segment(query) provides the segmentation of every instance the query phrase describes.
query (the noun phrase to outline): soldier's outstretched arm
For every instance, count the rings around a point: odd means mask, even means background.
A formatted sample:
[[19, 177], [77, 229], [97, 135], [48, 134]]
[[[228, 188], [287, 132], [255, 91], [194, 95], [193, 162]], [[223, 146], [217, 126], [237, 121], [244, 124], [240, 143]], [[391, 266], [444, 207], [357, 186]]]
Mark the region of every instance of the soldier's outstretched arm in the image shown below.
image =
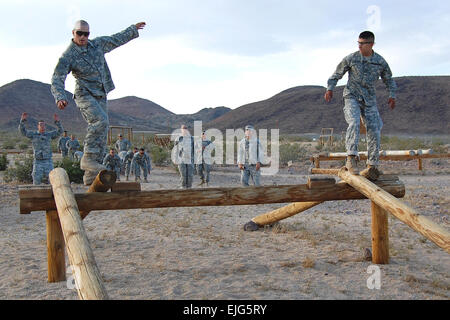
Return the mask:
[[57, 127], [57, 130], [53, 131], [52, 134], [51, 138], [54, 139], [62, 135], [62, 134], [64, 130], [57, 114], [54, 114], [54, 121]]
[[350, 68], [350, 63], [349, 65], [348, 57], [345, 57], [338, 65], [335, 71], [332, 75], [328, 80], [327, 83], [327, 90], [324, 97], [327, 102], [330, 102], [332, 98], [333, 94], [332, 93], [338, 82]]
[[32, 138], [32, 131], [27, 130], [25, 127], [25, 123], [27, 120], [28, 114], [25, 112], [23, 112], [21, 117], [19, 125], [19, 131], [22, 135], [27, 137], [28, 138]]
[[59, 109], [63, 109], [67, 106], [68, 102], [65, 91], [65, 81], [68, 75], [71, 71], [71, 66], [70, 62], [68, 58], [63, 56], [59, 60], [55, 68], [51, 81], [51, 92]]
[[389, 107], [393, 110], [395, 107], [395, 103], [397, 86], [392, 76], [392, 73], [388, 64], [385, 61], [385, 66], [381, 74], [382, 81], [383, 81], [386, 87], [389, 92], [389, 98], [388, 103]]
[[145, 25], [145, 21], [137, 24], [133, 25], [122, 31], [111, 36], [105, 36], [99, 37], [94, 39], [93, 42], [99, 42], [102, 48], [104, 53], [108, 53], [116, 48], [125, 44], [133, 39], [139, 37], [138, 29], [142, 29]]

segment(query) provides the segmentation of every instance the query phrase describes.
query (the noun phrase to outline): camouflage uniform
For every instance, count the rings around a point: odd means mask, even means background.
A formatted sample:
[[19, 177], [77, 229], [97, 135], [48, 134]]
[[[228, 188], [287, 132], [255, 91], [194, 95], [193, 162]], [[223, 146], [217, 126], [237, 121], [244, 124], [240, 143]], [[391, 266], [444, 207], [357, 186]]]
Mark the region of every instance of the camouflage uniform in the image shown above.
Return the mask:
[[89, 40], [86, 47], [82, 47], [77, 45], [72, 41], [59, 60], [51, 80], [51, 90], [56, 102], [60, 100], [68, 100], [65, 93], [64, 85], [67, 74], [71, 72], [76, 80], [76, 85], [74, 93], [74, 99], [81, 112], [83, 117], [88, 124], [86, 137], [84, 143], [84, 154], [97, 154], [97, 163], [102, 163], [103, 157], [107, 152], [107, 134], [109, 122], [106, 97], [109, 92], [114, 89], [114, 86], [108, 66], [104, 56], [105, 54], [139, 36], [138, 29], [134, 24], [123, 31], [111, 36], [104, 36]]
[[194, 138], [190, 135], [178, 137], [175, 143], [176, 150], [178, 157], [179, 162], [178, 167], [180, 174], [180, 180], [182, 188], [190, 188], [192, 187], [194, 171]]
[[202, 140], [201, 143], [201, 147], [198, 148], [197, 169], [197, 171], [203, 184], [203, 182], [209, 183], [210, 179], [211, 163], [212, 165], [211, 153], [214, 148], [214, 144], [209, 140]]
[[116, 174], [117, 180], [120, 181], [120, 180], [121, 160], [117, 154], [114, 154], [114, 156], [110, 155], [112, 154], [108, 154], [104, 157], [103, 164], [104, 165], [105, 165], [107, 169], [107, 170], [114, 171]]
[[115, 146], [116, 150], [120, 153], [122, 151], [127, 151], [131, 149], [131, 143], [128, 139], [124, 139], [120, 140], [120, 139], [116, 141]]
[[378, 54], [374, 52], [371, 57], [365, 57], [358, 51], [346, 56], [337, 67], [336, 71], [328, 80], [328, 90], [333, 90], [340, 79], [348, 72], [348, 82], [343, 91], [344, 105], [344, 113], [348, 126], [346, 137], [346, 149], [348, 155], [358, 155], [358, 149], [360, 126], [360, 116], [367, 129], [367, 137], [368, 159], [367, 164], [377, 166], [379, 160], [380, 134], [383, 123], [379, 114], [377, 106], [375, 89], [376, 81], [381, 77], [386, 87], [389, 91], [390, 97], [395, 99], [396, 88], [396, 84], [392, 77], [392, 73], [386, 61]]
[[34, 185], [38, 185], [41, 184], [42, 178], [45, 177], [48, 179], [49, 172], [53, 169], [52, 155], [51, 142], [52, 139], [55, 139], [61, 135], [63, 131], [60, 121], [55, 121], [55, 123], [58, 128], [57, 130], [41, 133], [38, 131], [33, 131], [25, 129], [25, 124], [26, 120], [21, 120], [19, 126], [19, 130], [21, 134], [31, 139], [33, 148], [33, 152], [34, 158], [32, 176]]
[[66, 147], [66, 143], [69, 139], [70, 141], [70, 137], [66, 136], [68, 137], [61, 136], [59, 140], [58, 141], [58, 149], [61, 150], [63, 158], [68, 156], [68, 148]]
[[132, 167], [134, 171], [135, 175], [135, 180], [140, 179], [140, 169], [142, 168], [144, 176], [144, 179], [147, 180], [148, 171], [148, 165], [145, 153], [142, 155], [138, 152], [136, 152], [133, 157], [132, 163]]
[[149, 173], [150, 173], [150, 172], [152, 169], [151, 163], [151, 159], [147, 152], [144, 152], [144, 156], [146, 160], [147, 164], [147, 169]]
[[246, 137], [240, 141], [237, 160], [238, 164], [243, 164], [244, 168], [241, 172], [241, 182], [243, 186], [249, 186], [249, 178], [251, 177], [253, 181], [255, 186], [260, 186], [260, 180], [261, 170], [256, 170], [256, 165], [258, 162], [261, 164], [263, 159], [264, 151], [261, 144], [257, 138], [246, 139]]
[[127, 179], [128, 179], [132, 165], [132, 162], [134, 155], [133, 151], [129, 150], [131, 151], [128, 151], [123, 159], [123, 164], [125, 168], [125, 174]]
[[74, 161], [74, 153], [79, 150], [80, 146], [79, 142], [77, 139], [71, 140], [73, 139], [69, 139], [66, 143], [66, 148], [68, 149], [69, 155], [71, 160]]

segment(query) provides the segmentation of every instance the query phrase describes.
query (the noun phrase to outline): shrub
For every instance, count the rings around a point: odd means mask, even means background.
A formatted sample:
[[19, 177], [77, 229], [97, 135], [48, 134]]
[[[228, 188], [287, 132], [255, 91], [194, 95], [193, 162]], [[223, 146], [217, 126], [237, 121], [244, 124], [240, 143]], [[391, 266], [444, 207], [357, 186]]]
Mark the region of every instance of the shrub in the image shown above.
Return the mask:
[[290, 144], [284, 144], [280, 145], [279, 151], [280, 153], [280, 164], [285, 165], [290, 161], [295, 161], [304, 160], [307, 155], [307, 150], [303, 147], [300, 145], [296, 143]]
[[6, 169], [4, 176], [4, 180], [8, 183], [13, 181], [17, 181], [23, 183], [32, 183], [32, 175], [31, 175], [33, 167], [33, 156], [22, 156], [15, 161], [14, 167]]
[[14, 149], [15, 147], [15, 142], [11, 140], [5, 140], [7, 141], [3, 142], [3, 148], [6, 149]]
[[169, 151], [159, 146], [153, 145], [152, 144], [149, 151], [152, 162], [152, 164], [159, 165], [166, 163], [170, 160], [170, 155]]
[[71, 182], [78, 183], [83, 183], [83, 179], [84, 171], [80, 169], [80, 165], [78, 161], [73, 161], [68, 158], [63, 158], [62, 161], [58, 161], [54, 166], [56, 169], [56, 167], [60, 167], [64, 169], [67, 173]]
[[7, 158], [7, 154], [5, 153], [3, 153], [0, 157], [0, 171], [2, 171], [6, 170], [8, 165], [9, 161]]

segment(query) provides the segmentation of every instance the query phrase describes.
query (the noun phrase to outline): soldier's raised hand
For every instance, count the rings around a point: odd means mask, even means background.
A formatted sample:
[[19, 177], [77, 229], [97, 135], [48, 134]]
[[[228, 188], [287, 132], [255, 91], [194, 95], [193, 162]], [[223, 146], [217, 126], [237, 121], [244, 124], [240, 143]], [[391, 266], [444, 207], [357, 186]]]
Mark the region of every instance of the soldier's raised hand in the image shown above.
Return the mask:
[[21, 118], [21, 120], [26, 120], [28, 115], [26, 112], [23, 112]]
[[68, 104], [69, 103], [65, 100], [59, 100], [57, 103], [57, 107], [61, 110], [63, 110]]
[[394, 98], [389, 98], [388, 103], [388, 104], [392, 111], [395, 107], [395, 102], [396, 102]]
[[143, 29], [145, 27], [146, 23], [144, 22], [140, 22], [136, 24], [135, 25], [138, 30], [140, 29]]
[[327, 90], [324, 96], [324, 99], [327, 101], [325, 102], [330, 102], [333, 96], [333, 91], [329, 90]]

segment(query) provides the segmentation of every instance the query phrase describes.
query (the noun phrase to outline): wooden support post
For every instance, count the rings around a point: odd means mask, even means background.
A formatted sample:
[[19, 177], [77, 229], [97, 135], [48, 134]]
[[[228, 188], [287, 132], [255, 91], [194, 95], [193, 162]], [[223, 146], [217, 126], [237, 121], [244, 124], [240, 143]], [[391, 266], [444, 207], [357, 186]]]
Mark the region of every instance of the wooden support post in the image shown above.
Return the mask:
[[418, 170], [422, 171], [423, 170], [422, 163], [422, 158], [418, 158]]
[[361, 176], [351, 174], [343, 168], [338, 173], [340, 178], [359, 191], [374, 202], [379, 206], [388, 211], [400, 220], [442, 248], [448, 253], [450, 253], [450, 232], [427, 218], [421, 215], [411, 207], [380, 188], [372, 182]]
[[65, 244], [63, 235], [57, 211], [55, 210], [50, 210], [46, 212], [47, 240], [47, 251], [48, 273], [48, 282], [52, 283], [66, 280], [65, 255]]
[[109, 299], [105, 289], [100, 272], [98, 268], [84, 228], [81, 219], [76, 200], [72, 192], [68, 176], [64, 169], [60, 168], [56, 168], [50, 172], [49, 177], [52, 188], [60, 222], [66, 245], [70, 263], [72, 267], [77, 291], [80, 299]]
[[389, 264], [389, 247], [388, 224], [388, 215], [386, 211], [371, 200], [372, 227], [372, 262], [375, 264]]

